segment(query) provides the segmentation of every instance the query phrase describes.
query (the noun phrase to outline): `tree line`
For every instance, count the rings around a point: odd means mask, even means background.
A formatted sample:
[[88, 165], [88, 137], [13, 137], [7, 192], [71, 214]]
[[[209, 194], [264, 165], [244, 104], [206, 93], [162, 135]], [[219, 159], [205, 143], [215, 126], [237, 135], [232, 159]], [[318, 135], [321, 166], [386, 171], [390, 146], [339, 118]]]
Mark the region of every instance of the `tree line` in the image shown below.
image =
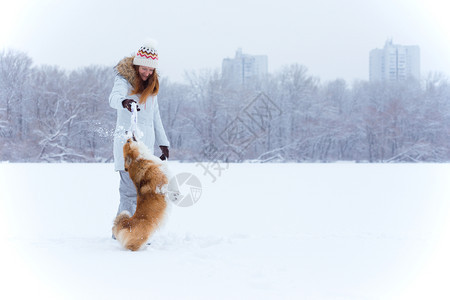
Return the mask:
[[[171, 145], [171, 159], [186, 161], [233, 162], [249, 161], [312, 162], [354, 161], [363, 162], [450, 162], [450, 83], [443, 74], [433, 73], [420, 82], [413, 79], [396, 83], [359, 81], [350, 85], [343, 80], [324, 82], [308, 73], [307, 67], [293, 63], [274, 73], [238, 86], [225, 78], [218, 71], [208, 70], [186, 73], [186, 83], [175, 83], [160, 77], [160, 91], [158, 98], [161, 116]], [[55, 66], [33, 66], [32, 59], [25, 53], [14, 50], [0, 51], [0, 161], [23, 162], [109, 162], [113, 161], [112, 146], [117, 112], [109, 107], [108, 100], [115, 74], [112, 67], [93, 66], [67, 71]]]

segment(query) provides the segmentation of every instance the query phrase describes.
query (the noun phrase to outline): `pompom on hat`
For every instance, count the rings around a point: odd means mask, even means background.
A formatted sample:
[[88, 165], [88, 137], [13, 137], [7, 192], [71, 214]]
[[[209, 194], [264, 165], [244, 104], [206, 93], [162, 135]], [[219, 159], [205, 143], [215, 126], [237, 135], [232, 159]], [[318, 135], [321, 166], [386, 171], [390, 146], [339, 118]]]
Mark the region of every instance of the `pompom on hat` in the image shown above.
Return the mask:
[[133, 64], [136, 65], [144, 66], [153, 68], [157, 68], [158, 66], [158, 53], [156, 48], [158, 43], [154, 40], [149, 40], [143, 44], [137, 52], [133, 60]]

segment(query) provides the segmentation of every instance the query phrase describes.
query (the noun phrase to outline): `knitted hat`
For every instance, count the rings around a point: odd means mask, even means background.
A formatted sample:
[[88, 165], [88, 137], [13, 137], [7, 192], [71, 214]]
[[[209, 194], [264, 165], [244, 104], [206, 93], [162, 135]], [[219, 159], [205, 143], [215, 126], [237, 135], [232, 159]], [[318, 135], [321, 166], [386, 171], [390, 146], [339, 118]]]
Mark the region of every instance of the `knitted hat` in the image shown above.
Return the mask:
[[155, 68], [157, 68], [158, 64], [158, 53], [156, 49], [157, 42], [153, 40], [149, 40], [141, 47], [140, 48], [136, 54], [136, 55], [133, 60], [133, 64], [136, 65], [145, 66]]

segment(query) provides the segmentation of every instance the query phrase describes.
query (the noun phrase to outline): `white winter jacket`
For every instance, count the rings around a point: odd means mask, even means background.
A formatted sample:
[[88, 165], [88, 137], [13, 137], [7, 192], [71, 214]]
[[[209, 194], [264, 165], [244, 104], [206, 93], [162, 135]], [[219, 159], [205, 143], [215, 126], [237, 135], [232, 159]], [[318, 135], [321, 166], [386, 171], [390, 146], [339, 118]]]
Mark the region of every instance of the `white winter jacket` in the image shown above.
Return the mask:
[[[128, 80], [121, 76], [120, 74], [116, 75], [113, 88], [109, 98], [109, 103], [111, 107], [117, 110], [117, 120], [114, 138], [114, 153], [115, 171], [124, 170], [123, 146], [126, 141], [126, 136], [125, 132], [130, 129], [131, 112], [122, 106], [122, 101], [126, 99], [134, 99], [138, 104], [139, 100], [137, 95], [130, 95], [132, 87]], [[153, 154], [156, 141], [156, 146], [170, 146], [161, 120], [157, 98], [157, 96], [149, 96], [145, 104], [139, 104], [140, 111], [138, 111], [138, 127], [143, 134], [141, 140], [149, 149]]]

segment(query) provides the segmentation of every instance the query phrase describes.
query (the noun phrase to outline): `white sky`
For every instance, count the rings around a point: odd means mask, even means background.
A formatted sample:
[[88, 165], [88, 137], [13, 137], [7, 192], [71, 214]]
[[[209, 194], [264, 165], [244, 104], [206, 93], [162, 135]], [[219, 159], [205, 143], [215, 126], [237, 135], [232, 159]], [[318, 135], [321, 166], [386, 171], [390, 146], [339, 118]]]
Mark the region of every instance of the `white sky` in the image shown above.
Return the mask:
[[113, 66], [122, 57], [133, 54], [148, 36], [159, 41], [160, 73], [174, 81], [182, 81], [185, 70], [220, 69], [223, 58], [233, 57], [237, 48], [242, 47], [244, 53], [269, 55], [269, 72], [278, 71], [282, 66], [297, 63], [305, 65], [311, 75], [318, 76], [324, 81], [342, 78], [350, 82], [356, 79], [368, 80], [369, 51], [374, 48], [382, 48], [387, 38], [393, 38], [394, 43], [406, 45], [420, 45], [422, 77], [430, 71], [440, 71], [450, 76], [450, 24], [448, 0], [270, 0], [228, 0], [224, 1], [174, 0], [142, 1], [92, 0], [0, 0], [0, 49], [11, 48], [26, 52], [36, 64], [50, 64], [69, 69], [96, 64]]

